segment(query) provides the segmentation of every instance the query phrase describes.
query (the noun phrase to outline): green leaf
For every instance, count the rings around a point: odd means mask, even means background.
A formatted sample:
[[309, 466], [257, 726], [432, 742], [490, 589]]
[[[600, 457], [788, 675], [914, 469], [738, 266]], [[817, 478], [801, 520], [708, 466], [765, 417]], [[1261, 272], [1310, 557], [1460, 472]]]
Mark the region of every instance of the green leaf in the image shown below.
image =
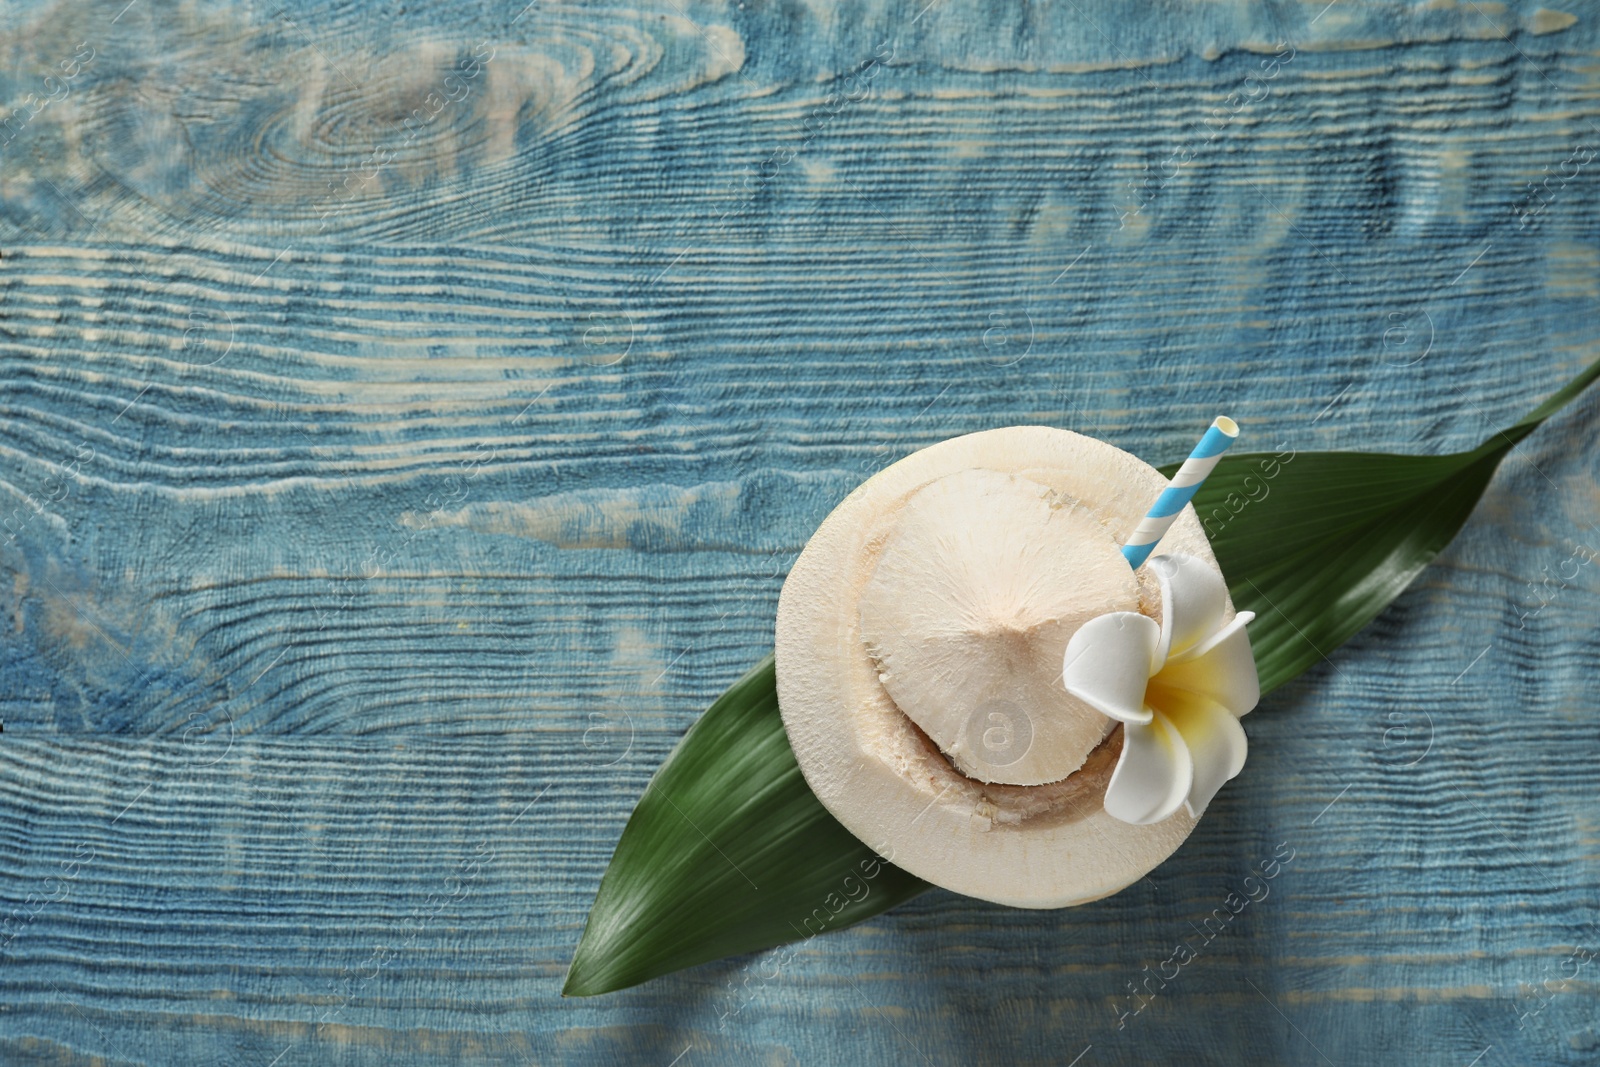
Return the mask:
[[629, 821], [602, 883], [563, 988], [564, 995], [592, 995], [620, 989], [702, 962], [789, 942], [862, 921], [923, 891], [927, 884], [881, 859], [832, 817], [807, 787], [789, 745], [778, 710], [773, 659], [769, 656], [723, 694], [691, 729], [654, 776]]
[[[929, 885], [882, 860], [835, 820], [808, 789], [790, 749], [778, 710], [774, 669], [770, 656], [724, 693], [693, 726], [653, 778], [623, 832], [567, 975], [563, 994], [595, 996], [710, 960], [783, 944], [862, 921], [922, 892]], [[1237, 606], [1259, 614], [1250, 631], [1264, 691], [1279, 686], [1322, 658], [1378, 614], [1455, 535], [1471, 511], [1504, 455], [1600, 375], [1599, 360], [1529, 415], [1473, 451], [1432, 457], [1359, 453], [1244, 454], [1225, 456], [1194, 500]]]
[[[1435, 456], [1364, 453], [1259, 453], [1224, 456], [1193, 501], [1238, 608], [1258, 613], [1249, 630], [1264, 693], [1284, 683], [1322, 659], [1378, 615], [1454, 537], [1469, 516], [1505, 454], [1600, 375], [1599, 360], [1530, 414], [1472, 451]], [[1170, 476], [1178, 464], [1161, 469]]]

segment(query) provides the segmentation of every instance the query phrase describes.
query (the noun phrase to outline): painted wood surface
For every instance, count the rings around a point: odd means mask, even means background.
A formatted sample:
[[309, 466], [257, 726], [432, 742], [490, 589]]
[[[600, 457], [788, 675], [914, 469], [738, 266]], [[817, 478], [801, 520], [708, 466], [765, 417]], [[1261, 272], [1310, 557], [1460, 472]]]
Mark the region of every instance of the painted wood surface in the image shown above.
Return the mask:
[[[85, 3], [0, 6], [0, 645], [0, 1061], [9, 1064], [1338, 1064], [1593, 1064], [1600, 1053], [1600, 759], [1596, 720], [1600, 403], [1580, 401], [1514, 452], [1456, 545], [1374, 626], [1250, 716], [1251, 762], [1174, 859], [1116, 898], [1055, 914], [1006, 910], [936, 892], [860, 927], [781, 952], [707, 966], [600, 1000], [562, 1001], [557, 988], [612, 845], [649, 774], [703, 706], [767, 650], [781, 577], [815, 525], [867, 473], [945, 436], [1020, 422], [1079, 428], [1159, 463], [1179, 458], [1211, 416], [1226, 409], [1258, 447], [1435, 451], [1472, 446], [1594, 358], [1600, 270], [1598, 12], [1591, 3], [1118, 4], [1110, 0], [595, 4]], [[1213, 912], [1275, 856], [1293, 856], [1238, 915]]]

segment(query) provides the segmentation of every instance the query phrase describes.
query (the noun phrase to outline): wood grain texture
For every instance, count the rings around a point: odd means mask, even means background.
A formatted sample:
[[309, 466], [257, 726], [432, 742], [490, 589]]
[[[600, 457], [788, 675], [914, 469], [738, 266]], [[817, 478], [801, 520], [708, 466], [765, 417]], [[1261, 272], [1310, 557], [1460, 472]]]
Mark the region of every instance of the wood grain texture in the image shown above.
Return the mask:
[[[1238, 1064], [1585, 1064], [1600, 1050], [1600, 840], [1596, 670], [1600, 670], [1596, 400], [1578, 403], [1514, 451], [1453, 548], [1374, 626], [1250, 716], [1251, 761], [1174, 859], [1116, 898], [1054, 914], [1010, 911], [939, 893], [793, 952], [718, 963], [596, 1001], [561, 1001], [560, 979], [612, 846], [647, 777], [701, 708], [767, 650], [781, 577], [812, 529], [858, 481], [904, 453], [958, 433], [1024, 422], [1078, 428], [1158, 463], [1178, 458], [1219, 409], [1241, 420], [1252, 448], [1440, 451], [1473, 446], [1593, 359], [1600, 283], [1598, 14], [1592, 4], [1203, 5], [699, 2], [450, 6], [91, 2], [0, 5], [0, 749], [0, 1062], [22, 1064]], [[1209, 942], [1205, 921], [1282, 842], [1295, 858]], [[1201, 949], [1151, 1000], [1131, 997], [1184, 937]]]

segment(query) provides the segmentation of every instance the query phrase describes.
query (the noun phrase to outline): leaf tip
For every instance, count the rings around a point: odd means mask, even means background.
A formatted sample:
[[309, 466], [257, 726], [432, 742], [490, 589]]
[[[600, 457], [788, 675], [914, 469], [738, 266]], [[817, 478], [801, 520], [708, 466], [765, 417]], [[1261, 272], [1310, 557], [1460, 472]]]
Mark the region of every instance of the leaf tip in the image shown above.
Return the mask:
[[587, 928], [575, 951], [563, 981], [561, 992], [563, 998], [593, 996], [613, 991], [602, 983], [595, 982], [588, 965], [592, 962], [592, 954], [585, 949], [589, 939]]

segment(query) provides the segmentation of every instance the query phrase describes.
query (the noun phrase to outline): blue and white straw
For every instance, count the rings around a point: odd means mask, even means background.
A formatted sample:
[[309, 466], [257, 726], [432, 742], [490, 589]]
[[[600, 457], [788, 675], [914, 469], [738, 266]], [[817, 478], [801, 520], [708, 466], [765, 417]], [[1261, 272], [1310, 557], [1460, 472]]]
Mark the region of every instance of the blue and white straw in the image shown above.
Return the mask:
[[1134, 569], [1142, 566], [1182, 509], [1191, 499], [1239, 434], [1239, 427], [1230, 417], [1218, 416], [1123, 546], [1122, 553]]

